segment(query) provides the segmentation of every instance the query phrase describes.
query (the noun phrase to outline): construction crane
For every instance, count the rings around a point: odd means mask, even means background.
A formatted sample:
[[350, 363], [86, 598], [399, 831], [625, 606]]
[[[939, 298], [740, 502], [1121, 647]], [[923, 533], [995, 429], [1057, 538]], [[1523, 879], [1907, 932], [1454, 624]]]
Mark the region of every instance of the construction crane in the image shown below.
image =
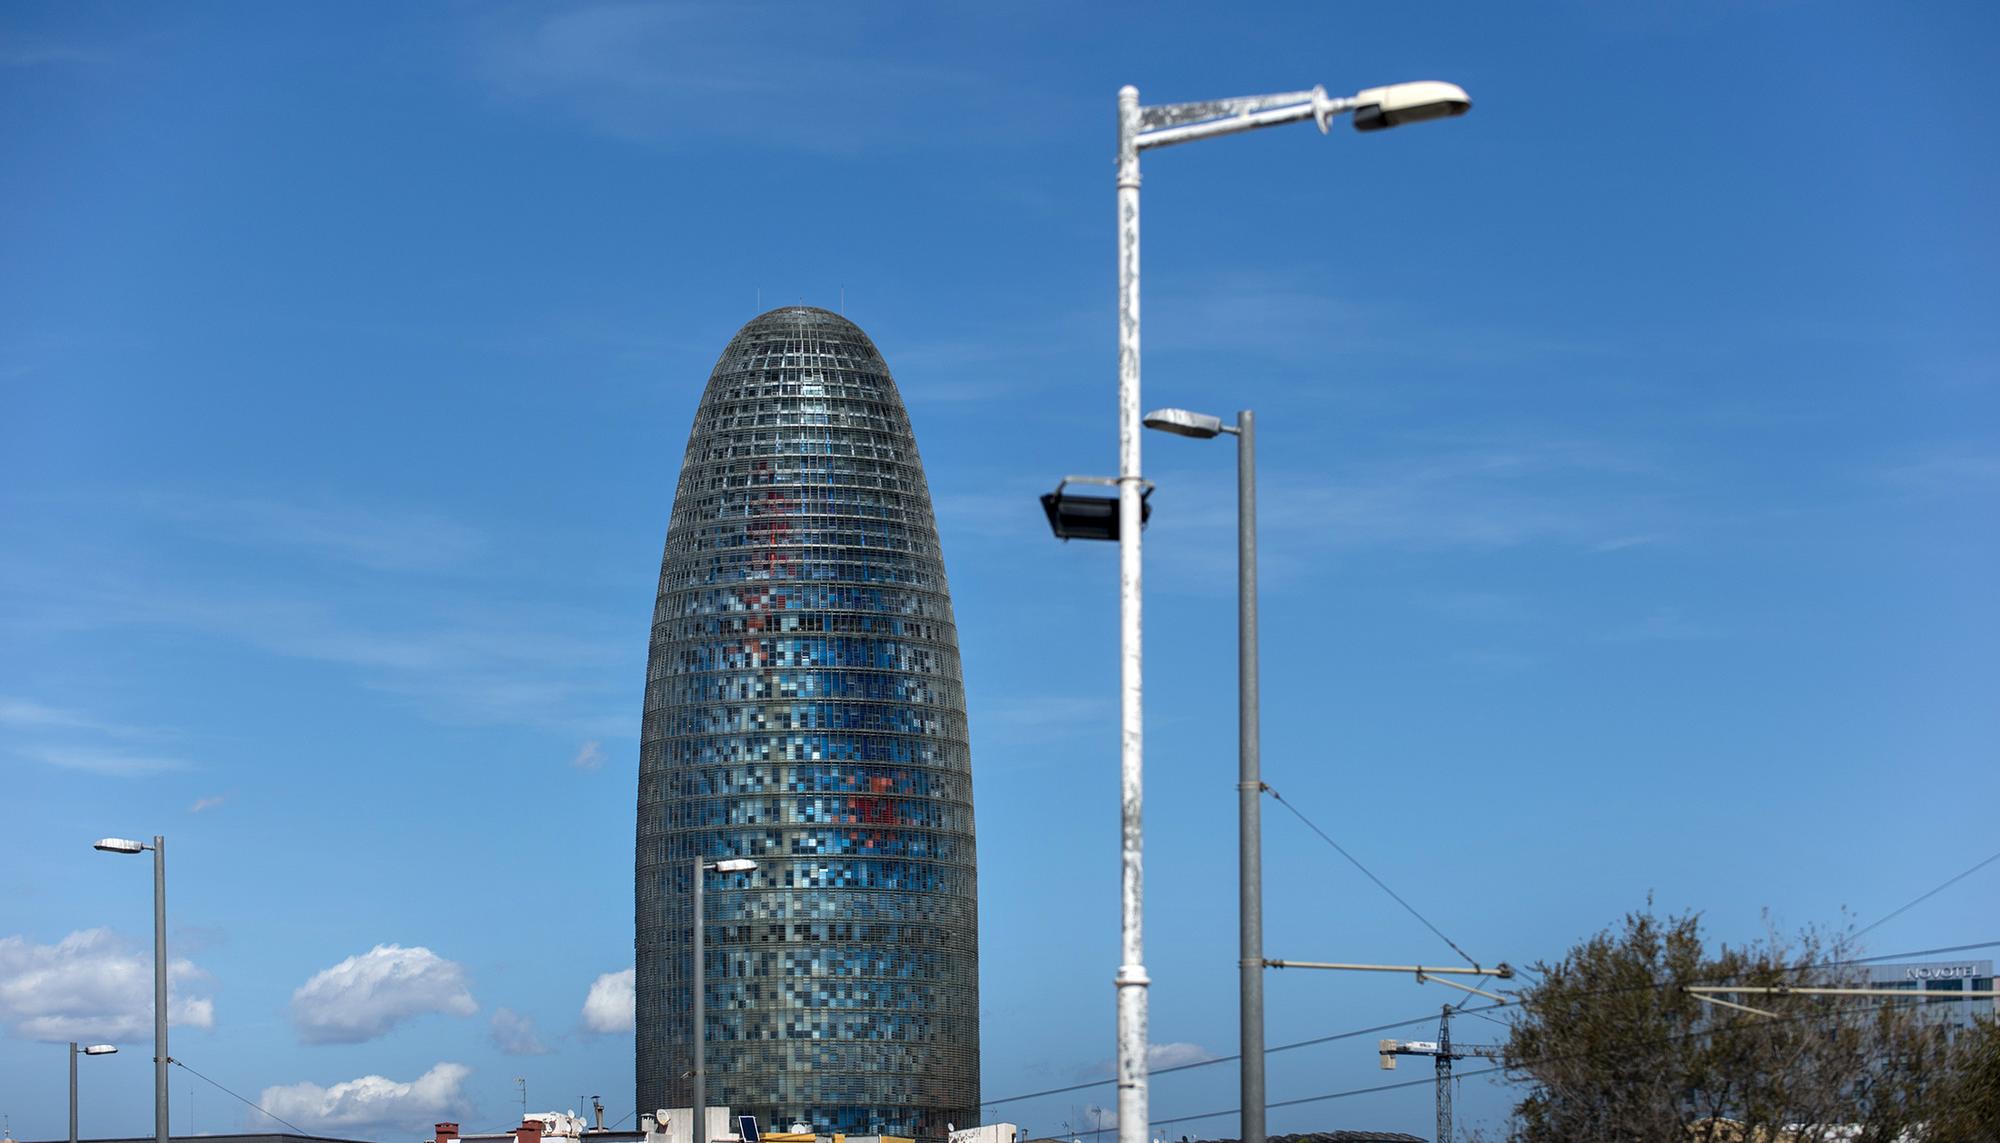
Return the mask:
[[1504, 1047], [1497, 1045], [1454, 1045], [1450, 1037], [1451, 1004], [1443, 1005], [1437, 1041], [1406, 1041], [1383, 1039], [1379, 1041], [1381, 1068], [1393, 1071], [1397, 1055], [1429, 1056], [1434, 1059], [1436, 1071], [1436, 1143], [1453, 1143], [1453, 1116], [1451, 1086], [1453, 1060], [1465, 1058], [1503, 1059]]

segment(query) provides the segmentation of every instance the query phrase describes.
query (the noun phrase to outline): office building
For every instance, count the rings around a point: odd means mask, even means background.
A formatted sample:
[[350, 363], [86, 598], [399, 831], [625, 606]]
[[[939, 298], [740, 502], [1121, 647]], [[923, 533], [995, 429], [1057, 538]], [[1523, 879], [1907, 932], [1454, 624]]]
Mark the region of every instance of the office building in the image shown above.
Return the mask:
[[635, 860], [637, 1095], [641, 1110], [692, 1104], [692, 880], [696, 860], [750, 858], [755, 871], [710, 874], [706, 886], [706, 1100], [776, 1125], [802, 1121], [817, 1131], [943, 1139], [947, 1126], [976, 1124], [979, 1104], [976, 879], [969, 749], [956, 633], [929, 493], [906, 410], [884, 359], [862, 330], [835, 313], [802, 306], [768, 311], [743, 327], [722, 352], [699, 403], [675, 491], [653, 621], [644, 704]]

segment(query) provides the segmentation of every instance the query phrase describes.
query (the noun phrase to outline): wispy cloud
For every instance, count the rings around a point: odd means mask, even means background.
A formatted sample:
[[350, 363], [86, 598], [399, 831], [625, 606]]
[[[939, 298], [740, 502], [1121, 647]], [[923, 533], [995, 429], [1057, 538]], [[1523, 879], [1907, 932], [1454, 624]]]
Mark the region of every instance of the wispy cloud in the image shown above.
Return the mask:
[[1606, 632], [1602, 638], [1612, 642], [1697, 642], [1724, 638], [1727, 634], [1722, 629], [1689, 619], [1677, 608], [1663, 606], [1655, 608], [1641, 619]]
[[210, 795], [198, 798], [189, 808], [189, 812], [197, 814], [222, 806], [227, 800], [226, 795]]
[[1913, 495], [1932, 496], [1963, 495], [1968, 493], [1991, 495], [2000, 491], [2000, 455], [1943, 450], [1880, 470], [1881, 480], [1895, 490]]
[[1220, 351], [1263, 358], [1321, 361], [1331, 357], [1370, 356], [1486, 364], [1499, 360], [1515, 362], [1596, 353], [1600, 347], [1577, 338], [1556, 324], [1542, 331], [1520, 326], [1486, 327], [1455, 324], [1449, 315], [1387, 304], [1357, 292], [1341, 290], [1306, 271], [1276, 273], [1261, 269], [1224, 270], [1153, 288], [1148, 299], [1148, 348], [1169, 351]]
[[[1641, 455], [1583, 442], [1494, 437], [1411, 441], [1402, 455], [1344, 461], [1333, 459], [1311, 472], [1271, 467], [1260, 475], [1261, 570], [1273, 586], [1313, 571], [1332, 553], [1372, 548], [1424, 552], [1495, 551], [1538, 545], [1588, 552], [1638, 546], [1670, 533], [1682, 522], [1671, 482]], [[1179, 479], [1172, 469], [1159, 469], [1157, 479], [1173, 488], [1173, 514], [1155, 519], [1155, 534], [1163, 527], [1180, 531], [1182, 541], [1151, 546], [1160, 587], [1204, 591], [1234, 591], [1234, 489], [1213, 479]]]
[[605, 758], [600, 742], [593, 740], [583, 743], [570, 762], [570, 766], [576, 769], [587, 771], [595, 771], [602, 768]]
[[120, 497], [126, 510], [144, 513], [203, 537], [229, 543], [296, 549], [318, 557], [386, 571], [436, 570], [460, 565], [481, 554], [487, 543], [480, 531], [443, 515], [401, 508], [374, 507], [342, 502], [304, 503], [264, 498], [206, 496], [155, 492]]
[[1604, 553], [1657, 545], [1665, 542], [1665, 537], [1657, 534], [1644, 533], [1611, 537], [1590, 545], [1590, 551]]
[[140, 777], [189, 768], [186, 762], [178, 758], [132, 746], [131, 740], [164, 737], [161, 732], [117, 723], [74, 710], [22, 698], [0, 698], [0, 726], [14, 731], [9, 749], [17, 756], [60, 768], [113, 777]]
[[188, 764], [177, 759], [108, 748], [85, 746], [27, 746], [18, 749], [20, 753], [51, 766], [111, 777], [139, 777], [186, 769]]
[[986, 748], [1002, 744], [1026, 744], [1070, 739], [1081, 733], [1102, 732], [1115, 735], [1117, 707], [1112, 699], [1069, 695], [1000, 695], [976, 700], [969, 717], [975, 742]]
[[99, 48], [15, 35], [0, 36], [0, 68], [26, 68], [100, 63], [109, 58], [109, 53]]
[[151, 733], [142, 729], [106, 721], [72, 710], [49, 706], [36, 701], [20, 698], [0, 697], [0, 725], [22, 730], [83, 730], [119, 738], [136, 737]]
[[504, 1054], [520, 1056], [549, 1054], [552, 1050], [540, 1037], [533, 1018], [504, 1007], [495, 1010], [489, 1021], [489, 1035], [496, 1048]]
[[[555, 109], [606, 135], [652, 141], [721, 136], [760, 146], [839, 152], [917, 135], [939, 100], [963, 99], [977, 91], [976, 79], [955, 67], [907, 63], [881, 54], [874, 31], [894, 14], [852, 7], [837, 21], [813, 17], [814, 36], [786, 35], [796, 15], [782, 5], [601, 3], [561, 9], [492, 10], [474, 45], [477, 76], [504, 99]], [[798, 99], [813, 92], [813, 113], [799, 115]], [[911, 100], [911, 91], [924, 91], [925, 100]]]
[[[76, 574], [58, 566], [32, 568], [16, 576], [11, 594], [20, 610], [0, 616], [0, 625], [43, 630], [161, 627], [229, 641], [278, 657], [336, 664], [353, 670], [367, 689], [399, 696], [435, 720], [452, 724], [535, 726], [609, 739], [633, 733], [627, 684], [616, 668], [626, 666], [627, 650], [615, 636], [612, 617], [573, 609], [478, 603], [450, 584], [428, 587], [400, 582], [376, 598], [364, 593], [317, 597], [298, 596], [284, 583], [255, 580], [232, 587], [173, 589], [171, 580], [139, 582], [113, 568], [93, 567]], [[15, 711], [22, 718], [48, 718], [49, 707]]]

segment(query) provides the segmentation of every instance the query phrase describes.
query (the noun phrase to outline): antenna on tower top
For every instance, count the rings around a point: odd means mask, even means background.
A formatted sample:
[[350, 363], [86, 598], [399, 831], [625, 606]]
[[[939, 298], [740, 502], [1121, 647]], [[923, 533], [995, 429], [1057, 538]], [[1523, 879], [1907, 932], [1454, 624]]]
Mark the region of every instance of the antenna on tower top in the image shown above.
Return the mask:
[[840, 286], [839, 297], [839, 311], [844, 317], [844, 284]]

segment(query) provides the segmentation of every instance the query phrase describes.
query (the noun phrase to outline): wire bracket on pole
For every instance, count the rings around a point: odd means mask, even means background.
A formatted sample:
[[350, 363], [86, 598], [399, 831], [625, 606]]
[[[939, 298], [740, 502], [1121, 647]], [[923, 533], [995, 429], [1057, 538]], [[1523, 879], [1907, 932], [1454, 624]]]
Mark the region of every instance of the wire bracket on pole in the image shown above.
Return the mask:
[[1511, 1003], [1506, 997], [1492, 992], [1458, 982], [1429, 975], [1422, 971], [1418, 971], [1415, 975], [1419, 984], [1434, 982], [1489, 998], [1503, 1004]]
[[1779, 1014], [1766, 1010], [1732, 1002], [1690, 991], [1683, 989], [1686, 994], [1704, 1003], [1723, 1007], [1763, 1017], [1774, 1018], [1780, 1018]]

